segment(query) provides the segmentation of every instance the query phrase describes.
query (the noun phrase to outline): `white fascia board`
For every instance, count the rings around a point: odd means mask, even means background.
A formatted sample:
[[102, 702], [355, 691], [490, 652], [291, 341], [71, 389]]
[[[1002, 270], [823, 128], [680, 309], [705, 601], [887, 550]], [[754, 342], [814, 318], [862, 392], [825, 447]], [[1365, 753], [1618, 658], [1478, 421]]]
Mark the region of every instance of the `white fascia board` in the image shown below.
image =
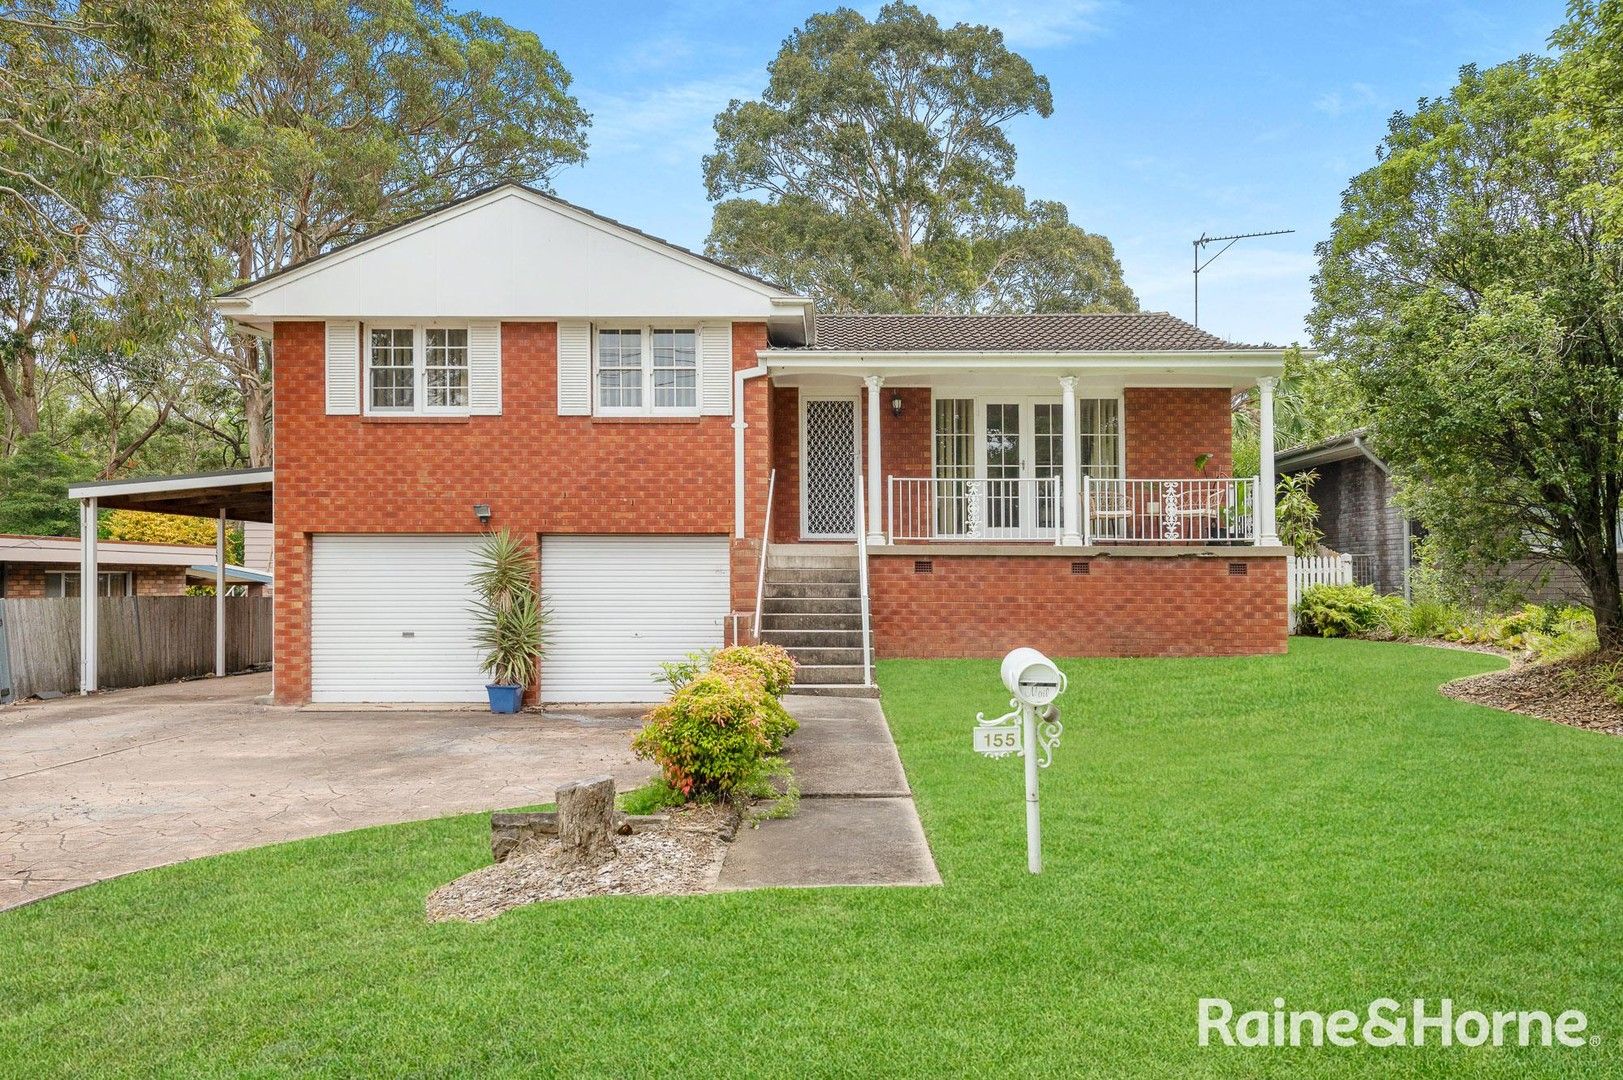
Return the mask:
[[170, 492], [182, 492], [192, 490], [249, 486], [273, 482], [273, 469], [263, 469], [224, 475], [205, 475], [169, 478], [152, 478], [123, 481], [102, 481], [70, 486], [67, 497], [75, 499], [96, 498], [108, 496]]
[[812, 354], [801, 350], [766, 349], [758, 352], [759, 361], [777, 374], [920, 374], [969, 370], [1070, 373], [1097, 372], [1139, 373], [1210, 378], [1216, 376], [1239, 381], [1235, 385], [1248, 385], [1258, 378], [1282, 375], [1284, 367], [1283, 351], [1172, 351], [1151, 353], [1097, 352], [996, 352], [948, 351], [899, 353], [819, 350]]

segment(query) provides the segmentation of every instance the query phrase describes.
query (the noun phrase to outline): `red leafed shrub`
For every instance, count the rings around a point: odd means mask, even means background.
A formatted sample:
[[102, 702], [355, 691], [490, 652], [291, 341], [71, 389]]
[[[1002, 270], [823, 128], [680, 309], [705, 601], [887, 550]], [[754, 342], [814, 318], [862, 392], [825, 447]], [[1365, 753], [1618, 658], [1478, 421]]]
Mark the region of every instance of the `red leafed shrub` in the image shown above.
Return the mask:
[[772, 756], [773, 744], [766, 730], [766, 703], [778, 704], [765, 691], [758, 677], [742, 678], [712, 671], [696, 678], [676, 692], [669, 701], [651, 710], [631, 746], [638, 756], [658, 763], [667, 782], [690, 799], [742, 794], [761, 789], [779, 762]]

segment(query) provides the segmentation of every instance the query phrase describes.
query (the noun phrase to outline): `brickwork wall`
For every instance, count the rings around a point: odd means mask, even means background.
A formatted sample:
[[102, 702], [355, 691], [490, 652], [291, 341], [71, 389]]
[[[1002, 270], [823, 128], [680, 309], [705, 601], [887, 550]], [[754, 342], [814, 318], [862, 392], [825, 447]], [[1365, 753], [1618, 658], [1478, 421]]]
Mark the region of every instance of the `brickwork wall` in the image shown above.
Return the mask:
[[1362, 456], [1315, 466], [1318, 476], [1311, 493], [1320, 510], [1319, 525], [1324, 534], [1324, 544], [1341, 553], [1374, 555], [1374, 583], [1378, 591], [1401, 594], [1404, 574], [1404, 530], [1409, 527], [1401, 510], [1392, 502], [1390, 478], [1373, 462]]
[[[556, 322], [505, 322], [502, 327], [502, 415], [449, 418], [374, 418], [324, 414], [324, 326], [319, 321], [276, 324], [276, 526], [275, 695], [283, 703], [309, 699], [309, 568], [312, 533], [470, 533], [480, 529], [471, 507], [488, 502], [493, 525], [531, 536], [547, 533], [673, 533], [730, 535], [733, 531], [733, 434], [730, 416], [671, 419], [616, 419], [557, 415]], [[748, 448], [756, 467], [747, 471], [746, 510], [759, 536], [770, 434], [764, 378], [747, 382]], [[755, 351], [767, 345], [764, 323], [734, 324], [734, 367], [755, 367]], [[735, 551], [735, 566], [747, 557]]]
[[[186, 587], [185, 568], [178, 566], [138, 566], [115, 564], [103, 564], [99, 569], [108, 572], [127, 571], [133, 573], [133, 588], [136, 596], [163, 596], [184, 595]], [[45, 596], [45, 575], [49, 572], [78, 572], [78, 564], [6, 563], [4, 569], [4, 584], [3, 595], [9, 598], [40, 598]]]
[[[1245, 655], [1284, 652], [1287, 642], [1285, 564], [1283, 556], [1224, 556], [1213, 557], [1108, 556], [1102, 557], [931, 555], [929, 573], [917, 573], [916, 556], [875, 555], [870, 562], [870, 580], [874, 646], [879, 657], [999, 657], [1015, 646], [1028, 645], [1055, 656], [1190, 656]], [[1073, 562], [1088, 566], [1088, 574], [1073, 574]], [[1243, 577], [1230, 573], [1233, 565], [1246, 567]]]
[[1197, 477], [1195, 461], [1199, 454], [1212, 455], [1204, 473], [1209, 476], [1228, 476], [1233, 472], [1230, 391], [1220, 388], [1165, 388], [1127, 387], [1124, 396], [1127, 477], [1149, 479]]

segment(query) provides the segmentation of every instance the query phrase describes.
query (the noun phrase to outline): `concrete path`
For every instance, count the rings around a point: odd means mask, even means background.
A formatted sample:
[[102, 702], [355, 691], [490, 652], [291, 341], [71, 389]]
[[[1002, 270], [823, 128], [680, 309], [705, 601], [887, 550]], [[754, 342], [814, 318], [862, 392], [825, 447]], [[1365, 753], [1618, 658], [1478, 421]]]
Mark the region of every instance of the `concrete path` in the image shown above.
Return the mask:
[[785, 748], [802, 794], [796, 817], [762, 822], [757, 828], [742, 828], [726, 856], [717, 887], [722, 890], [845, 885], [935, 885], [941, 882], [915, 809], [902, 766], [878, 700], [790, 695], [783, 702], [801, 726]]
[[628, 741], [639, 724], [637, 709], [495, 716], [479, 711], [314, 712], [256, 705], [254, 699], [269, 692], [268, 674], [205, 680], [0, 708], [0, 910], [112, 876], [212, 854], [361, 827], [548, 802], [559, 783], [610, 772], [621, 790], [640, 784], [652, 773], [649, 765], [632, 759]]

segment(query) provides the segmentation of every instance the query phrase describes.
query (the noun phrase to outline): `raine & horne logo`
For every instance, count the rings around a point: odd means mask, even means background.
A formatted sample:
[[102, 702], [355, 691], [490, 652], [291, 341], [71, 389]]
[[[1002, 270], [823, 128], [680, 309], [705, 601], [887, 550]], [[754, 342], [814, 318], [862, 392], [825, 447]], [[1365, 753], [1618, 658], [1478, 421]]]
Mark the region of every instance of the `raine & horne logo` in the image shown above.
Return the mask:
[[1581, 1047], [1589, 1043], [1587, 1015], [1578, 1010], [1566, 1010], [1553, 1017], [1543, 1010], [1497, 1011], [1455, 1010], [1453, 999], [1441, 998], [1434, 1005], [1423, 998], [1414, 998], [1407, 1006], [1392, 998], [1376, 998], [1360, 1013], [1349, 1008], [1328, 1012], [1287, 1009], [1284, 999], [1275, 997], [1271, 1008], [1238, 1013], [1226, 998], [1200, 998], [1198, 1005], [1198, 1039], [1200, 1047], [1215, 1045], [1249, 1047], [1320, 1046], [1353, 1047], [1361, 1044], [1376, 1047], [1462, 1046]]

